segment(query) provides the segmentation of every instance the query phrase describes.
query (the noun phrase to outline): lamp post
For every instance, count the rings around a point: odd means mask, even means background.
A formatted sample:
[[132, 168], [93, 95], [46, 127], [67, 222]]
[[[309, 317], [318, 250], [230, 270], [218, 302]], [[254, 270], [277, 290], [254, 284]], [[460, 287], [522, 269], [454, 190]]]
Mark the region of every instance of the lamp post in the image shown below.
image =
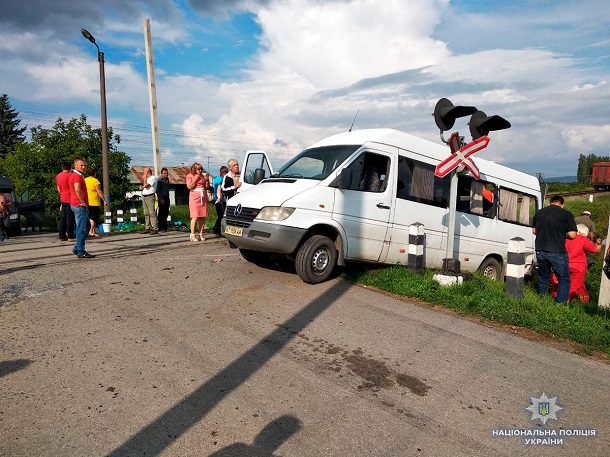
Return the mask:
[[106, 99], [105, 86], [104, 57], [104, 53], [100, 51], [95, 39], [84, 27], [81, 31], [83, 36], [96, 46], [98, 53], [98, 59], [100, 71], [100, 86], [101, 108], [101, 130], [102, 152], [102, 167], [103, 191], [106, 201], [110, 203], [110, 197], [108, 151], [107, 124]]

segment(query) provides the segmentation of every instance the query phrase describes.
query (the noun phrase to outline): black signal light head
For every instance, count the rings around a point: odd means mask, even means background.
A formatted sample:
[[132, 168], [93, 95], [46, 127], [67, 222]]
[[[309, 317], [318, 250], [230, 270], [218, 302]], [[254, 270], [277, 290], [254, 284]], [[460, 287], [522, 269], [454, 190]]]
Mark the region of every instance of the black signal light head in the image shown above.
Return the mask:
[[470, 106], [455, 106], [451, 101], [446, 98], [441, 98], [436, 105], [433, 113], [436, 124], [441, 131], [446, 131], [452, 128], [457, 118], [471, 115], [477, 111], [476, 107]]
[[491, 131], [506, 129], [511, 127], [510, 123], [499, 115], [487, 116], [483, 111], [475, 111], [470, 118], [469, 127], [473, 140], [474, 140], [487, 135]]

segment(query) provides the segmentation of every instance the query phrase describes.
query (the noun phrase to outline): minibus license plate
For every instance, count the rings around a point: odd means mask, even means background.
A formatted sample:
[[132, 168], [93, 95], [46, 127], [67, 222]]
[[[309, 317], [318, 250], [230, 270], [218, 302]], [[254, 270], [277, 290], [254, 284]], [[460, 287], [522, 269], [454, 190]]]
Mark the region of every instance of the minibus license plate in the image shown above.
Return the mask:
[[226, 234], [229, 234], [240, 237], [242, 236], [242, 231], [243, 229], [239, 227], [230, 226], [226, 226], [225, 231]]

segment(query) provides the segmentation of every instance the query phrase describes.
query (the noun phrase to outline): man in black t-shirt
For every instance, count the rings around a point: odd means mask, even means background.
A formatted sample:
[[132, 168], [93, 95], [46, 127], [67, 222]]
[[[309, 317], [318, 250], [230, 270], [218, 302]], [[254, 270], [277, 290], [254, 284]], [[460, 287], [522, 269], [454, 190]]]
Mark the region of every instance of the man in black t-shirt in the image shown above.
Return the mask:
[[539, 271], [538, 276], [537, 290], [540, 295], [544, 295], [548, 293], [551, 271], [551, 267], [557, 278], [558, 284], [556, 302], [561, 303], [567, 302], [570, 286], [570, 279], [568, 261], [568, 256], [565, 246], [566, 237], [572, 239], [576, 237], [577, 231], [574, 215], [563, 208], [564, 204], [563, 197], [556, 195], [551, 198], [550, 205], [538, 211], [533, 219], [533, 232], [536, 236], [535, 247]]

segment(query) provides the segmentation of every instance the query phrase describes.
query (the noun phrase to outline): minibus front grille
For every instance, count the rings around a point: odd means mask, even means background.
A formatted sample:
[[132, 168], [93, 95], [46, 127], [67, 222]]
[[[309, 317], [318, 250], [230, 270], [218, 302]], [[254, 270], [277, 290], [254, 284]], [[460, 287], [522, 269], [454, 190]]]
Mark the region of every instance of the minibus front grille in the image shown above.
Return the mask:
[[227, 224], [238, 227], [248, 228], [260, 211], [260, 208], [255, 208], [241, 207], [241, 204], [236, 206], [229, 206], [227, 207], [225, 219]]

